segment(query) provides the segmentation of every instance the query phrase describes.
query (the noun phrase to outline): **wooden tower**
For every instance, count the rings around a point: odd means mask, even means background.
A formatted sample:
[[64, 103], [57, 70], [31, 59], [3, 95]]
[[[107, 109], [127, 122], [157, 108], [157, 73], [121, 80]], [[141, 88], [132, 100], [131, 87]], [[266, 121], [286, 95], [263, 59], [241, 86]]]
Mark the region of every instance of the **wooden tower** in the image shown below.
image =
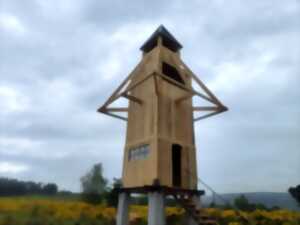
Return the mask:
[[[167, 191], [174, 190], [197, 191], [197, 173], [196, 152], [194, 128], [194, 122], [228, 110], [185, 64], [180, 57], [180, 50], [183, 46], [161, 25], [140, 48], [143, 53], [141, 61], [98, 111], [122, 120], [127, 121], [127, 131], [123, 162], [123, 172], [122, 176], [123, 188], [129, 190], [143, 190], [147, 187], [165, 187]], [[120, 98], [125, 98], [129, 100], [128, 107], [112, 107], [113, 102]], [[198, 97], [208, 102], [210, 106], [193, 106], [192, 97]], [[203, 111], [207, 114], [194, 119], [194, 111]], [[203, 90], [200, 92], [193, 88], [193, 83]], [[116, 114], [127, 112], [127, 117]]]

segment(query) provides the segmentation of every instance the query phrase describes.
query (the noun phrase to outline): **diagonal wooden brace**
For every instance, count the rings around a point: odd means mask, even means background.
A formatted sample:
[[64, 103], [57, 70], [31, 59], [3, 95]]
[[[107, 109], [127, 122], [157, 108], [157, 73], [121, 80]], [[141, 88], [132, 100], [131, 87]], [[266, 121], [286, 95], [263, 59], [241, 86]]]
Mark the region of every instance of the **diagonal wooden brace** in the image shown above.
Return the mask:
[[130, 95], [128, 95], [128, 94], [124, 92], [124, 93], [121, 94], [121, 96], [127, 98], [127, 99], [137, 103], [140, 104], [144, 103], [143, 102], [142, 100], [134, 96]]

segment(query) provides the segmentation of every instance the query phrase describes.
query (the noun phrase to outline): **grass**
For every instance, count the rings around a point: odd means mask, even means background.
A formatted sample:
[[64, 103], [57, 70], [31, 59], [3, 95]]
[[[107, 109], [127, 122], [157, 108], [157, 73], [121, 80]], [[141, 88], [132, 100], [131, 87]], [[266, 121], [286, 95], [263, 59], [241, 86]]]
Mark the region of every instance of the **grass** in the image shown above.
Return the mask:
[[[0, 198], [0, 225], [115, 225], [116, 209], [102, 205], [93, 206], [82, 202], [78, 196], [55, 196], [51, 197], [40, 196], [9, 197]], [[286, 210], [279, 210], [270, 212], [261, 210], [257, 210], [250, 213], [249, 212], [244, 214], [256, 224], [265, 225], [300, 225], [300, 213]], [[232, 210], [225, 210], [210, 208], [212, 209], [205, 209], [207, 214], [217, 219], [220, 225], [243, 225], [242, 219], [241, 221], [236, 212]], [[146, 206], [132, 206], [130, 211], [131, 225], [146, 225], [147, 212], [148, 210]], [[174, 207], [167, 207], [167, 217], [168, 225], [184, 225], [183, 220], [184, 210]]]

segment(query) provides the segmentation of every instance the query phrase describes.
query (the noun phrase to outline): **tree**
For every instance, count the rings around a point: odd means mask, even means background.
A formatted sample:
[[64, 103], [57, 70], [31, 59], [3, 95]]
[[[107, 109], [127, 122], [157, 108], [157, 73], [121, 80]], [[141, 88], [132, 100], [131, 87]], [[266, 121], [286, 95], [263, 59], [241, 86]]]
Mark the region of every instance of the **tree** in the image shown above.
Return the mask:
[[255, 209], [255, 205], [249, 203], [248, 199], [243, 195], [242, 195], [238, 197], [234, 200], [234, 204], [238, 209], [246, 211], [251, 211]]
[[43, 186], [43, 192], [47, 195], [53, 195], [57, 194], [58, 188], [56, 184], [50, 183], [48, 184], [47, 184]]
[[106, 197], [106, 202], [108, 206], [117, 207], [118, 201], [118, 192], [117, 190], [122, 187], [122, 183], [121, 179], [114, 178], [113, 181], [113, 185], [112, 189], [107, 192]]
[[288, 190], [292, 197], [298, 202], [298, 203], [300, 207], [300, 185], [295, 186], [297, 187], [290, 187]]
[[42, 195], [46, 194], [49, 195], [53, 195], [57, 193], [57, 185], [53, 183], [46, 184], [33, 182], [34, 181], [20, 181], [16, 179], [2, 178], [0, 176], [0, 196], [6, 196], [27, 195]]
[[81, 178], [82, 194], [84, 200], [88, 202], [93, 204], [97, 204], [101, 202], [103, 197], [103, 195], [107, 189], [107, 180], [103, 175], [103, 168], [101, 163], [97, 163], [99, 164], [95, 164], [89, 172]]

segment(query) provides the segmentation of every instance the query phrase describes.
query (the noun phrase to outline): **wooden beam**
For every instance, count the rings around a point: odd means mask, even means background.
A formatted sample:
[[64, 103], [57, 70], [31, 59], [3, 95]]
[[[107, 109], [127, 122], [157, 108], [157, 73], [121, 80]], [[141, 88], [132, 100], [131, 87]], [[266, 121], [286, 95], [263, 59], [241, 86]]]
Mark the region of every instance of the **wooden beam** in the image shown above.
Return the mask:
[[[139, 68], [140, 64], [138, 64], [134, 69], [125, 79], [118, 87], [108, 99], [99, 109], [103, 107], [105, 107], [110, 104], [110, 103], [116, 99], [116, 96], [127, 83], [135, 74], [136, 70]], [[98, 112], [102, 112], [100, 111], [98, 110]]]
[[220, 109], [219, 107], [209, 106], [204, 106], [202, 107], [193, 107], [193, 111], [216, 111]]
[[179, 103], [186, 100], [187, 99], [188, 99], [194, 96], [194, 93], [190, 93], [190, 92], [184, 96], [179, 98], [175, 100], [175, 103]]
[[122, 93], [121, 96], [126, 98], [139, 104], [142, 104], [144, 102], [142, 100], [134, 96], [130, 95], [129, 95], [126, 93]]
[[112, 112], [128, 112], [128, 108], [122, 108], [124, 107], [117, 108], [119, 107], [116, 107], [112, 108], [106, 108], [107, 111]]
[[190, 73], [192, 77], [196, 82], [209, 96], [214, 102], [215, 103], [218, 105], [222, 105], [222, 104], [217, 98], [208, 88], [189, 68], [185, 63], [181, 61], [182, 64], [185, 68]]
[[104, 113], [106, 109], [104, 108], [106, 107], [101, 106], [103, 107], [98, 108], [97, 111], [98, 112], [100, 113]]
[[214, 104], [215, 104], [215, 101], [214, 101], [206, 96], [194, 90], [189, 88], [182, 84], [168, 77], [161, 73], [158, 73], [158, 75], [168, 82], [171, 83], [179, 88], [180, 88], [187, 91], [191, 92], [196, 95]]
[[145, 186], [136, 187], [124, 188], [115, 188], [114, 190], [119, 193], [123, 193], [124, 192], [129, 193], [133, 193], [137, 194], [153, 192], [157, 191], [158, 192], [164, 193], [164, 195], [170, 195], [172, 196], [180, 194], [182, 195], [183, 194], [193, 196], [200, 196], [205, 194], [205, 191], [203, 190], [192, 189], [188, 189], [172, 187], [155, 185], [149, 185]]
[[131, 95], [128, 95], [127, 93], [138, 86], [139, 85], [143, 82], [150, 78], [153, 74], [154, 73], [148, 75], [148, 76], [132, 85], [133, 86], [128, 87], [125, 91], [116, 95], [111, 98], [111, 102], [109, 102], [109, 104], [111, 103], [120, 97], [121, 97], [121, 96], [133, 101], [137, 102], [141, 104], [142, 104], [142, 100], [139, 99]]
[[153, 75], [154, 81], [155, 94], [158, 96], [159, 92], [158, 87], [157, 75], [155, 74]]
[[124, 92], [127, 92], [132, 90], [139, 85], [144, 82], [152, 76], [155, 74], [153, 73], [152, 73], [148, 75], [144, 78], [139, 81], [138, 81], [134, 84], [129, 86]]
[[202, 116], [198, 117], [192, 120], [195, 122], [199, 121], [200, 120], [205, 119], [209, 117], [213, 116], [226, 111], [228, 110], [228, 108], [222, 105], [221, 107], [218, 107], [218, 111], [213, 112]]
[[124, 117], [110, 113], [106, 112], [103, 112], [103, 113], [115, 118], [120, 119], [124, 121], [128, 121], [129, 120], [125, 117]]
[[218, 111], [214, 112], [201, 116], [194, 119], [193, 121], [196, 122], [200, 120], [206, 119], [207, 118], [218, 114], [222, 112], [223, 111]]

